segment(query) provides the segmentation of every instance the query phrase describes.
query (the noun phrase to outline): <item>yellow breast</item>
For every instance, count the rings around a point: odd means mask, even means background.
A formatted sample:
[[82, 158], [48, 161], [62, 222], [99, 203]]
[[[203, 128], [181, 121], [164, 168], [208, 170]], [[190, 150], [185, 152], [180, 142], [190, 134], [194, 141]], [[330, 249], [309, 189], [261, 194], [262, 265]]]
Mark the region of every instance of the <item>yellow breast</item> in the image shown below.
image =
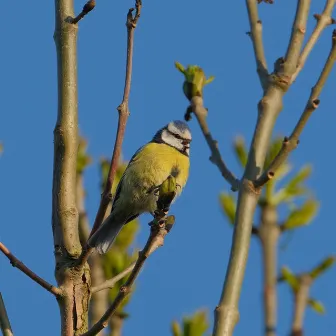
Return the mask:
[[177, 191], [178, 195], [187, 182], [189, 171], [189, 158], [178, 151], [174, 148], [164, 144], [153, 143], [149, 143], [142, 148], [131, 161], [125, 173], [122, 184], [122, 194], [127, 195], [128, 200], [131, 200], [133, 204], [138, 202], [143, 204], [142, 208], [150, 208], [155, 207], [154, 199], [148, 199], [148, 190], [154, 187], [160, 186], [169, 175], [174, 175], [177, 184], [181, 186]]

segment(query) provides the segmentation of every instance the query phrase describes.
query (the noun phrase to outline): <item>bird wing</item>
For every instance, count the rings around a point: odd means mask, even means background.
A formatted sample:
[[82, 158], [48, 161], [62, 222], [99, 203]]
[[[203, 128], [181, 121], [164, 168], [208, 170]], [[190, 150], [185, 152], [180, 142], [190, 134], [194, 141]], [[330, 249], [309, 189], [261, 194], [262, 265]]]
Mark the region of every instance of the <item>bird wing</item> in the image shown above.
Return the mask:
[[[111, 210], [111, 214], [115, 207], [116, 201], [117, 201], [121, 194], [123, 182], [124, 178], [127, 173], [127, 169], [137, 160], [137, 156], [143, 148], [145, 146], [142, 146], [135, 152], [128, 164], [121, 178], [117, 187], [115, 195], [113, 201], [112, 209]], [[140, 215], [138, 214], [131, 216], [126, 222], [125, 224], [138, 217]]]

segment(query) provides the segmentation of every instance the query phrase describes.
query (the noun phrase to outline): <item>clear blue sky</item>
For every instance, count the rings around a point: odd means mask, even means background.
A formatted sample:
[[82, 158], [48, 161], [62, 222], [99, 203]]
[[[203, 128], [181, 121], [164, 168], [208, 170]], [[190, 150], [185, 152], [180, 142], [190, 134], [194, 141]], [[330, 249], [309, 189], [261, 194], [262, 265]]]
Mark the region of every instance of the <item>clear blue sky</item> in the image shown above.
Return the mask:
[[[157, 129], [173, 119], [182, 119], [187, 103], [181, 89], [182, 77], [174, 67], [175, 59], [184, 64], [200, 64], [209, 75], [215, 75], [215, 81], [205, 89], [205, 101], [209, 111], [209, 125], [229, 166], [238, 174], [239, 169], [232, 151], [232, 141], [235, 135], [242, 134], [249, 142], [254, 129], [261, 92], [256, 73], [251, 43], [245, 32], [249, 30], [244, 1], [156, 1], [143, 0], [144, 4], [135, 39], [134, 67], [130, 106], [131, 112], [123, 148], [124, 159], [129, 159], [135, 150], [150, 139]], [[53, 130], [57, 111], [56, 58], [53, 38], [54, 24], [54, 1], [24, 1], [19, 4], [7, 0], [2, 6], [0, 15], [1, 45], [1, 108], [0, 137], [6, 149], [0, 160], [0, 239], [21, 259], [38, 274], [54, 284], [54, 263], [51, 224], [51, 198], [53, 151]], [[129, 310], [131, 316], [125, 327], [124, 335], [170, 336], [170, 321], [208, 306], [210, 317], [218, 301], [228, 260], [232, 233], [220, 210], [217, 194], [229, 187], [208, 159], [210, 152], [194, 119], [190, 124], [193, 134], [190, 179], [182, 196], [172, 209], [177, 218], [177, 224], [166, 240], [165, 246], [151, 257], [140, 276]], [[134, 3], [129, 1], [97, 1], [97, 8], [80, 23], [78, 43], [79, 113], [80, 131], [89, 139], [89, 150], [95, 161], [85, 175], [88, 215], [93, 219], [99, 202], [97, 161], [101, 155], [111, 155], [117, 120], [116, 106], [121, 102], [124, 76], [126, 32], [124, 24], [126, 12]], [[286, 264], [296, 271], [308, 270], [327, 255], [335, 252], [334, 196], [335, 182], [330, 176], [335, 161], [330, 140], [335, 131], [335, 95], [336, 79], [334, 70], [323, 92], [319, 109], [313, 115], [301, 138], [300, 146], [290, 157], [296, 168], [310, 161], [315, 169], [308, 183], [321, 203], [320, 212], [312, 225], [295, 232], [286, 248], [280, 251], [280, 265]], [[54, 335], [59, 335], [59, 315], [57, 303], [52, 296], [11, 266], [5, 257], [0, 256], [0, 285], [16, 335]], [[311, 88], [317, 78], [330, 47], [330, 27], [311, 55], [304, 70], [286, 97], [283, 110], [276, 125], [275, 134], [288, 134], [302, 111]], [[262, 295], [260, 253], [259, 243], [253, 240], [240, 303], [241, 318], [234, 335], [260, 335], [262, 328], [261, 301]], [[260, 5], [268, 63], [270, 68], [276, 58], [283, 56], [287, 46], [296, 1], [278, 0], [274, 6]], [[334, 268], [317, 281], [312, 290], [312, 296], [322, 301], [327, 309], [326, 315], [320, 317], [308, 308], [306, 319], [306, 335], [331, 335], [336, 331], [334, 287], [336, 272]], [[279, 335], [287, 335], [292, 311], [292, 299], [287, 286], [279, 286]], [[142, 246], [148, 234], [148, 217], [144, 216], [136, 245]], [[310, 14], [321, 12], [323, 1], [314, 0]], [[80, 11], [85, 1], [76, 1], [76, 14]], [[315, 19], [310, 15], [308, 33], [312, 31]]]

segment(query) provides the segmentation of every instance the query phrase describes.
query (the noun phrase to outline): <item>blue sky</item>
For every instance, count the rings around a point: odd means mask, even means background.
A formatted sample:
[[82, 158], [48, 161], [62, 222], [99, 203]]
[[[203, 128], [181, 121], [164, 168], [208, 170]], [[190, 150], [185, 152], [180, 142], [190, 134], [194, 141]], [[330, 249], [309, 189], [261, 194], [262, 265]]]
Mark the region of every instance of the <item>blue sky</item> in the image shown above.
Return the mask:
[[[181, 89], [182, 76], [174, 67], [174, 61], [201, 65], [206, 73], [217, 78], [205, 89], [205, 102], [209, 110], [208, 123], [230, 168], [239, 175], [240, 171], [232, 151], [232, 140], [239, 133], [249, 142], [253, 133], [261, 91], [257, 77], [251, 43], [245, 32], [249, 30], [244, 1], [168, 1], [145, 1], [135, 36], [134, 67], [130, 104], [131, 115], [128, 124], [122, 153], [126, 160], [161, 127], [172, 119], [182, 119], [187, 103]], [[56, 58], [53, 38], [54, 22], [54, 7], [52, 1], [14, 3], [7, 0], [0, 13], [1, 42], [1, 108], [0, 137], [6, 149], [0, 160], [0, 240], [38, 274], [54, 284], [54, 264], [51, 225], [51, 197], [53, 150], [53, 130], [57, 111]], [[219, 207], [218, 194], [229, 187], [208, 159], [210, 153], [198, 126], [193, 119], [190, 125], [193, 135], [190, 178], [182, 196], [172, 209], [178, 221], [163, 247], [149, 259], [137, 282], [137, 288], [129, 307], [130, 318], [124, 329], [124, 335], [170, 335], [170, 321], [206, 306], [212, 321], [212, 312], [218, 301], [228, 261], [232, 232]], [[95, 161], [88, 169], [85, 176], [88, 215], [93, 220], [99, 202], [97, 162], [101, 156], [111, 155], [117, 122], [116, 106], [121, 102], [124, 76], [126, 32], [124, 24], [127, 9], [133, 6], [133, 0], [123, 1], [98, 1], [96, 9], [80, 23], [78, 42], [79, 116], [80, 130], [89, 140], [89, 150]], [[335, 93], [336, 79], [334, 70], [321, 96], [321, 103], [303, 133], [299, 147], [289, 158], [295, 168], [309, 162], [315, 167], [308, 184], [321, 202], [319, 214], [310, 226], [295, 232], [286, 248], [279, 251], [280, 265], [286, 264], [296, 271], [308, 270], [326, 256], [335, 252], [334, 197], [335, 180], [329, 178], [335, 159], [331, 152], [331, 135], [335, 130]], [[15, 333], [21, 335], [59, 335], [59, 311], [54, 298], [10, 265], [6, 258], [0, 256], [0, 286]], [[329, 51], [331, 30], [330, 26], [310, 56], [305, 68], [285, 98], [284, 105], [274, 131], [275, 135], [290, 133], [304, 106]], [[260, 247], [253, 239], [240, 304], [241, 318], [234, 335], [260, 335], [262, 330], [261, 301], [262, 297]], [[260, 5], [260, 13], [264, 26], [264, 37], [268, 63], [271, 69], [274, 61], [285, 53], [295, 10], [295, 1], [283, 0], [272, 6]], [[321, 317], [308, 309], [306, 317], [306, 335], [331, 335], [336, 329], [336, 303], [333, 296], [336, 271], [335, 267], [318, 280], [312, 288], [312, 296], [322, 301], [328, 311]], [[279, 286], [279, 335], [286, 335], [291, 324], [292, 298], [286, 286]], [[142, 227], [137, 239], [137, 245], [142, 246], [148, 235], [148, 218], [145, 214], [142, 218]], [[321, 12], [323, 1], [314, 0], [310, 14]], [[307, 31], [312, 32], [315, 19], [310, 15]], [[85, 1], [76, 1], [76, 14], [80, 11]]]

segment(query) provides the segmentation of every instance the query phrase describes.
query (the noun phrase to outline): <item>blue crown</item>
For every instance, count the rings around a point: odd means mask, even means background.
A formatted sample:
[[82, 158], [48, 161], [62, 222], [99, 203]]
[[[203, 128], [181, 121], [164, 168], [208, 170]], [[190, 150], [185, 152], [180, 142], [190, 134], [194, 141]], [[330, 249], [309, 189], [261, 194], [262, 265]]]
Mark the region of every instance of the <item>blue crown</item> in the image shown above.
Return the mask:
[[183, 121], [179, 120], [175, 120], [171, 122], [179, 129], [183, 132], [187, 130], [190, 131], [190, 129], [187, 123]]

